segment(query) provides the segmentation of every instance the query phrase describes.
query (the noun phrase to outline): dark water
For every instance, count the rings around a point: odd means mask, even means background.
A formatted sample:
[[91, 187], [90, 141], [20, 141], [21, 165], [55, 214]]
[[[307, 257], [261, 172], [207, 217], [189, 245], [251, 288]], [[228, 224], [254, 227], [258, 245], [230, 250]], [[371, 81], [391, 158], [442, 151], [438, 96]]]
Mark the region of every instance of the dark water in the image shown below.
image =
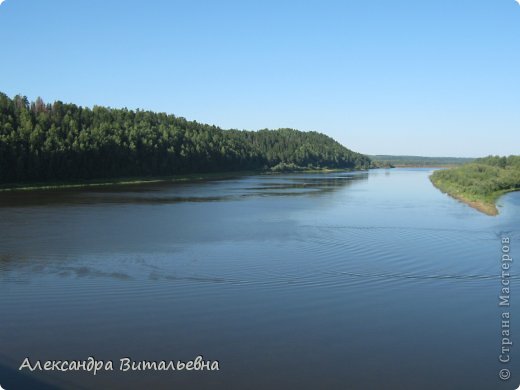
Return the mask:
[[[150, 389], [455, 389], [515, 389], [520, 382], [520, 319], [518, 308], [520, 263], [513, 262], [511, 289], [511, 337], [516, 344], [509, 365], [499, 364], [501, 320], [498, 306], [501, 236], [510, 236], [512, 252], [520, 260], [520, 192], [502, 197], [499, 217], [488, 217], [438, 192], [428, 181], [429, 169], [399, 169], [355, 173], [308, 174], [242, 177], [226, 180], [181, 184], [155, 184], [76, 190], [0, 193], [0, 385], [9, 390], [21, 388]], [[219, 362], [221, 371], [177, 372], [117, 372], [119, 358], [130, 357], [134, 360], [190, 360], [199, 355]], [[17, 372], [25, 356], [35, 360], [84, 360], [90, 356], [115, 362], [116, 371], [93, 374], [86, 372]], [[497, 377], [501, 368], [511, 369], [511, 380], [503, 382]]]

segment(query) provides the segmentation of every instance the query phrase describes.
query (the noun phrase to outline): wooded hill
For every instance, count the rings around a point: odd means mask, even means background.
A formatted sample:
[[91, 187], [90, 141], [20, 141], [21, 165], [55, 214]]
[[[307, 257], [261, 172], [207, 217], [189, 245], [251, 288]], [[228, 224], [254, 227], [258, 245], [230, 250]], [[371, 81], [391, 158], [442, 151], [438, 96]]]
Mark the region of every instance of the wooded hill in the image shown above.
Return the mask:
[[162, 176], [192, 173], [249, 170], [278, 170], [315, 168], [368, 169], [371, 161], [367, 156], [351, 151], [326, 135], [315, 132], [303, 132], [291, 129], [251, 131], [227, 130], [168, 114], [141, 110], [117, 109], [99, 106], [89, 108], [57, 101], [46, 105], [40, 97], [31, 103], [26, 97], [17, 95], [12, 99], [0, 92], [0, 183], [67, 181], [110, 178]]

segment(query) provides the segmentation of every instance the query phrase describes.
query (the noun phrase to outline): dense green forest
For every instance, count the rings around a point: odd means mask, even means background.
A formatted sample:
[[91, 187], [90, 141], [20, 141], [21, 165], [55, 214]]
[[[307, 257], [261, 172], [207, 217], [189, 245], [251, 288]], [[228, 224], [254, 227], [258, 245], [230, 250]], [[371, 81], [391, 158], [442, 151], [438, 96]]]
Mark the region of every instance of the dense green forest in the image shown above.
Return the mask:
[[373, 155], [368, 157], [370, 157], [372, 161], [372, 166], [376, 168], [383, 167], [436, 167], [440, 167], [460, 165], [466, 163], [468, 163], [474, 160], [473, 158], [443, 157], [432, 157], [397, 155]]
[[351, 151], [324, 134], [287, 129], [252, 131], [226, 130], [167, 114], [139, 110], [117, 109], [95, 106], [91, 109], [58, 101], [46, 105], [40, 97], [31, 103], [26, 97], [17, 95], [12, 99], [0, 92], [0, 183], [72, 181], [109, 178], [161, 176], [191, 173], [248, 170], [281, 170], [311, 168], [367, 169], [370, 165], [370, 160], [367, 156]]
[[520, 156], [498, 157], [500, 156], [488, 156], [488, 157], [477, 159], [470, 163], [454, 168], [435, 171], [431, 176], [432, 183], [441, 190], [455, 197], [468, 203], [482, 211], [492, 215], [497, 213], [495, 202], [499, 196], [506, 192], [520, 190]]

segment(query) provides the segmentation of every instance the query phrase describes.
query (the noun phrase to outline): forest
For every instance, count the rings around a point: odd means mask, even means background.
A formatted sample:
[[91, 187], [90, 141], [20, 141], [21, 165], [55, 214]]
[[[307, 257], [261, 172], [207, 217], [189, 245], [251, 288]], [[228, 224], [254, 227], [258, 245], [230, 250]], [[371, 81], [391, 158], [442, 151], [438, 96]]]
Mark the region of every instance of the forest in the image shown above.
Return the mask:
[[251, 131], [241, 130], [224, 130], [218, 127], [187, 120], [170, 114], [139, 110], [120, 109], [98, 106], [91, 108], [61, 102], [45, 103], [40, 97], [31, 103], [26, 97], [18, 95], [11, 99], [6, 94], [0, 93], [0, 183], [75, 181], [111, 178], [163, 176], [194, 173], [251, 170], [264, 170], [275, 171], [330, 168], [336, 169], [368, 169], [371, 162], [367, 156], [351, 151], [326, 135], [316, 132], [305, 132], [289, 129]]
[[478, 209], [488, 214], [493, 215], [497, 214], [495, 202], [501, 195], [507, 192], [520, 190], [520, 156], [513, 155], [508, 157], [492, 156], [477, 159], [470, 163], [449, 169], [435, 171], [430, 178], [433, 184], [442, 191], [456, 198], [466, 202]]

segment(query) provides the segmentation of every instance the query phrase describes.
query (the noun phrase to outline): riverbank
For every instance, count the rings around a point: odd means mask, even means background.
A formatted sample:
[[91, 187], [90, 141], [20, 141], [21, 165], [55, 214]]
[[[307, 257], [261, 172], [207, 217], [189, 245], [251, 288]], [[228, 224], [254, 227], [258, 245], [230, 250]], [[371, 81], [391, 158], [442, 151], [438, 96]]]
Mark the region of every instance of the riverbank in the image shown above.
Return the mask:
[[484, 198], [480, 198], [474, 195], [467, 194], [461, 191], [451, 187], [446, 183], [442, 182], [441, 180], [437, 180], [432, 176], [430, 176], [430, 180], [434, 186], [442, 192], [456, 199], [485, 214], [490, 216], [494, 216], [498, 215], [498, 210], [496, 206], [496, 200], [504, 193], [508, 191], [502, 191], [490, 196]]
[[495, 216], [499, 214], [496, 204], [497, 200], [503, 195], [510, 192], [514, 192], [519, 190], [512, 189], [497, 191], [495, 191], [487, 195], [478, 195], [465, 193], [465, 192], [431, 175], [430, 180], [434, 186], [442, 192], [452, 197], [489, 216]]
[[493, 156], [489, 156], [485, 158], [478, 159], [471, 163], [460, 166], [460, 167], [436, 171], [430, 176], [430, 180], [435, 187], [453, 197], [488, 215], [497, 215], [498, 211], [496, 203], [500, 196], [506, 193], [520, 190], [520, 156], [511, 156], [505, 157]]

